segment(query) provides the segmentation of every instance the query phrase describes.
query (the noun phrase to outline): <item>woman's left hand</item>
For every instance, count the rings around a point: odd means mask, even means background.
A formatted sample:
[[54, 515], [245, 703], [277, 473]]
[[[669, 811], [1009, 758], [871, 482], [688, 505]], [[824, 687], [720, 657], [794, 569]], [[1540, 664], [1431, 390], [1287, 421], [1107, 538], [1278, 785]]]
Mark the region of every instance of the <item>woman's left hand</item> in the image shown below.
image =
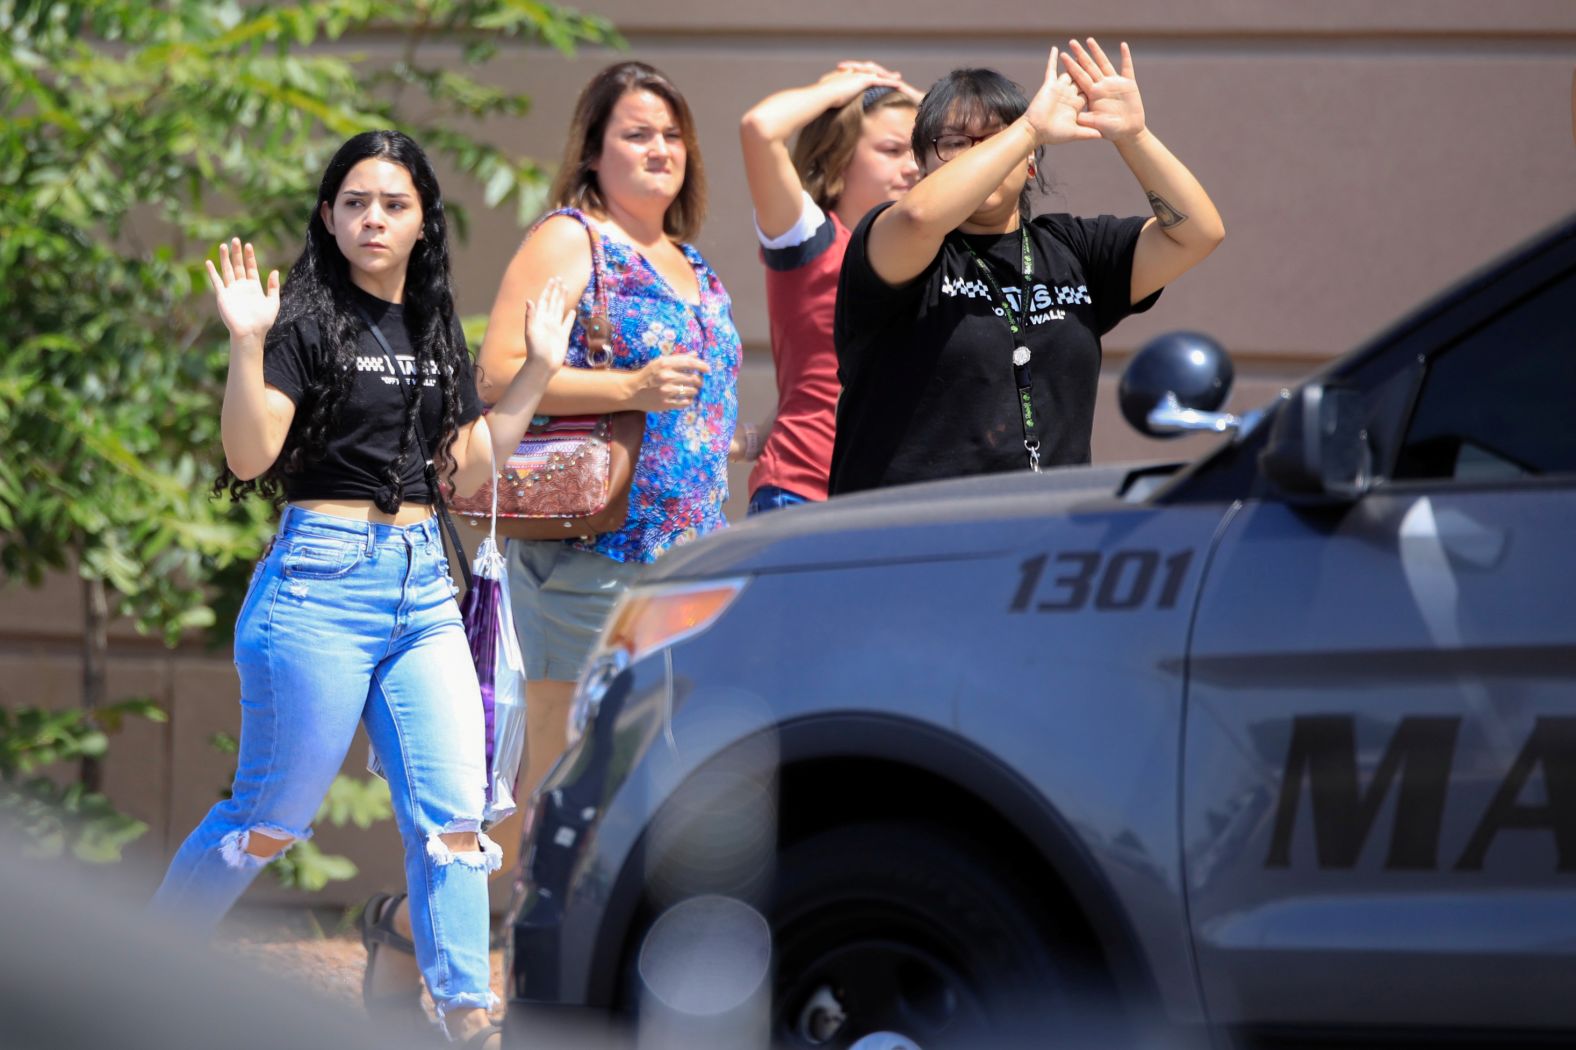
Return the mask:
[[549, 374], [556, 373], [564, 362], [574, 317], [573, 311], [567, 302], [563, 281], [555, 275], [546, 282], [537, 301], [526, 303], [525, 338], [527, 351], [526, 364], [544, 370]]
[[923, 100], [924, 92], [903, 80], [899, 72], [889, 70], [877, 63], [866, 61], [845, 60], [839, 62], [835, 69], [822, 77], [820, 82], [824, 83], [836, 76], [851, 73], [864, 73], [881, 78], [883, 83], [888, 82], [917, 106]]
[[1120, 44], [1121, 66], [1118, 71], [1092, 36], [1087, 42], [1087, 49], [1076, 40], [1070, 41], [1070, 50], [1062, 55], [1066, 69], [1086, 101], [1086, 108], [1077, 118], [1080, 125], [1097, 130], [1104, 139], [1117, 143], [1133, 140], [1145, 129], [1145, 116], [1128, 45], [1124, 42]]

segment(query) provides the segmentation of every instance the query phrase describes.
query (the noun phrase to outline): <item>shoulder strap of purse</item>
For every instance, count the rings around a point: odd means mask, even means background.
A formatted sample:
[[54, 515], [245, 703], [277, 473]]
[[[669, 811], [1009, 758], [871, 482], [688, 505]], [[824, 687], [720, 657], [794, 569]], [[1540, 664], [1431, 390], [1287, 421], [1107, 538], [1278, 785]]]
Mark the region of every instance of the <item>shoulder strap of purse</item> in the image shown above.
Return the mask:
[[610, 348], [611, 328], [607, 303], [606, 276], [601, 241], [588, 216], [576, 208], [566, 208], [553, 214], [568, 216], [581, 223], [586, 232], [590, 246], [591, 258], [590, 286], [592, 293], [591, 315], [579, 318], [586, 335], [588, 365], [594, 368], [608, 368], [613, 356]]
[[[435, 502], [441, 522], [447, 532], [468, 591], [473, 587], [473, 576], [466, 553], [447, 507], [426, 437], [420, 407], [415, 414], [417, 434], [424, 462], [424, 472]], [[378, 325], [366, 310], [357, 303], [357, 309], [384, 353], [390, 372], [403, 391], [403, 380], [390, 344]], [[419, 376], [416, 385], [416, 398], [422, 397]], [[404, 394], [408, 405], [410, 394]]]

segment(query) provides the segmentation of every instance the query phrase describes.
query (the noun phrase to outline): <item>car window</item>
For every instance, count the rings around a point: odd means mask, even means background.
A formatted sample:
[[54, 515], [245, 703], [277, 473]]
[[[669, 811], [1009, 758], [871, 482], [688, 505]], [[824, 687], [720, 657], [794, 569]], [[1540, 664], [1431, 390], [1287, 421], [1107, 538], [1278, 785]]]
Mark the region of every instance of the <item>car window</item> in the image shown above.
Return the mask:
[[1396, 464], [1394, 478], [1446, 478], [1463, 481], [1495, 481], [1576, 472], [1576, 310], [1576, 274], [1565, 274], [1431, 359]]

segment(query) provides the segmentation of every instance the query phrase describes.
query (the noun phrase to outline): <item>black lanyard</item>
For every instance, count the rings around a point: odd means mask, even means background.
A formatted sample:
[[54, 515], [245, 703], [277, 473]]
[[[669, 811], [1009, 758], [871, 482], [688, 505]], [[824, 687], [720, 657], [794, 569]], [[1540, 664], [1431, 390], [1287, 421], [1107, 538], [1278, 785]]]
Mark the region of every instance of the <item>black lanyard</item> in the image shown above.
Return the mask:
[[[1031, 352], [1024, 343], [1018, 318], [992, 272], [967, 241], [960, 238], [965, 249], [1002, 303], [1002, 309], [1015, 343], [1011, 358], [1024, 434], [1024, 446], [1028, 454], [1031, 470], [1039, 473], [1040, 445], [1032, 399]], [[1023, 294], [1026, 301], [1032, 287], [1033, 257], [1030, 239], [1025, 224], [1020, 224], [1022, 255]]]

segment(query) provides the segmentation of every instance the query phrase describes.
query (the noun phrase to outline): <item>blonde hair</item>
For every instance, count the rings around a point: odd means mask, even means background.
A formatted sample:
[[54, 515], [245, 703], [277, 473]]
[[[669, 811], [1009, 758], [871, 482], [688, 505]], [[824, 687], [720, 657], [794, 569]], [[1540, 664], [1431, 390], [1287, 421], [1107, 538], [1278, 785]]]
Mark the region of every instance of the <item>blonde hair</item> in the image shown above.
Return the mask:
[[804, 188], [819, 207], [826, 211], [835, 208], [844, 190], [844, 176], [862, 134], [864, 116], [886, 108], [916, 108], [915, 103], [901, 91], [891, 90], [865, 106], [863, 94], [840, 107], [823, 112], [801, 130], [792, 150], [792, 159]]

